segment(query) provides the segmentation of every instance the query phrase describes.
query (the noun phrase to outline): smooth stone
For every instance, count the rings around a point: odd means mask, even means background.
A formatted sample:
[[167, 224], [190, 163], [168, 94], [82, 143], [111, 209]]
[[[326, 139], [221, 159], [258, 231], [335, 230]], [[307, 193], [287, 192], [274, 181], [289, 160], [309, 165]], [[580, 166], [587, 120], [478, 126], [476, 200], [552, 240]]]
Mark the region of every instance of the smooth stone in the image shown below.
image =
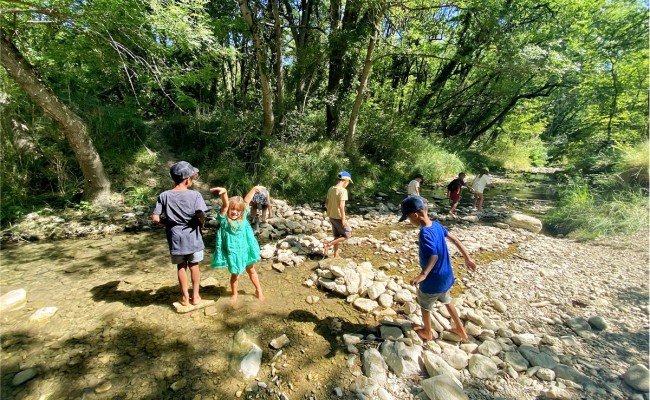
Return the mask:
[[8, 311], [23, 306], [26, 301], [26, 290], [21, 288], [9, 292], [0, 297], [0, 312]]
[[489, 358], [479, 354], [473, 354], [469, 361], [469, 371], [472, 376], [476, 378], [483, 379], [490, 379], [495, 376], [498, 372], [497, 366], [493, 360]]
[[589, 318], [588, 322], [591, 326], [600, 331], [603, 331], [607, 329], [609, 325], [608, 323], [603, 317], [599, 316], [594, 316], [590, 318]]
[[452, 378], [446, 375], [442, 374], [422, 381], [421, 385], [424, 391], [430, 400], [467, 400], [470, 398], [463, 392], [463, 388], [456, 383]]
[[380, 335], [382, 339], [387, 340], [395, 340], [400, 339], [404, 337], [404, 335], [402, 331], [399, 327], [389, 326], [382, 325], [381, 327], [380, 325]]
[[17, 373], [14, 377], [12, 381], [12, 385], [14, 386], [18, 386], [27, 381], [33, 378], [37, 375], [37, 371], [32, 368], [28, 368], [30, 369], [23, 370]]
[[648, 393], [650, 390], [649, 371], [647, 367], [641, 364], [636, 364], [628, 369], [623, 378], [626, 383], [634, 389], [641, 392]]
[[273, 349], [278, 350], [290, 343], [290, 341], [286, 334], [284, 334], [274, 339], [270, 342], [270, 345]]
[[36, 322], [45, 320], [51, 318], [58, 311], [58, 307], [45, 307], [37, 310], [30, 316], [29, 320], [33, 322]]

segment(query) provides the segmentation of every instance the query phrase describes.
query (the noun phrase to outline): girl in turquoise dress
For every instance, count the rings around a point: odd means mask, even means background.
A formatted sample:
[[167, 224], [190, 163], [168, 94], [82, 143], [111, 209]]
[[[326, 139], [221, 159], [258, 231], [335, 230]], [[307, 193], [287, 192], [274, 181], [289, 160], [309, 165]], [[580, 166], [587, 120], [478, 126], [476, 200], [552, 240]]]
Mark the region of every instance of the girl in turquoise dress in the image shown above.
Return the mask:
[[246, 270], [256, 290], [256, 296], [261, 302], [264, 298], [258, 276], [254, 267], [254, 263], [260, 260], [260, 248], [250, 224], [247, 219], [249, 211], [249, 204], [255, 194], [261, 190], [261, 186], [254, 186], [243, 199], [239, 195], [228, 199], [227, 190], [222, 187], [216, 187], [209, 190], [218, 194], [222, 201], [222, 207], [218, 219], [220, 226], [216, 236], [216, 249], [211, 262], [212, 268], [222, 268], [227, 267], [231, 275], [230, 282], [232, 292], [231, 299], [233, 305], [237, 300], [238, 277]]

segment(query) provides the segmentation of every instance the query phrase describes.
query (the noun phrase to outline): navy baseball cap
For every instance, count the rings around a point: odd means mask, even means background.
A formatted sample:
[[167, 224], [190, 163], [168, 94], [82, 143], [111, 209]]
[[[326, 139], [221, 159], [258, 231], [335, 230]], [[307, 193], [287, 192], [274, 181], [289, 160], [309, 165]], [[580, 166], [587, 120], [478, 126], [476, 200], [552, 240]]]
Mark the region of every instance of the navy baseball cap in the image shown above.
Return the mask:
[[409, 214], [417, 212], [426, 208], [426, 204], [423, 198], [419, 196], [410, 196], [403, 200], [401, 204], [401, 209], [402, 215], [398, 222], [401, 222], [407, 219]]
[[189, 162], [184, 161], [180, 161], [172, 165], [170, 169], [170, 174], [173, 180], [183, 180], [189, 178], [198, 174], [199, 170], [191, 165]]
[[424, 176], [422, 174], [418, 174], [418, 176], [417, 174], [415, 178], [417, 178], [415, 179], [419, 178], [423, 181], [421, 182], [424, 182]]
[[349, 182], [353, 183], [352, 178], [350, 173], [346, 171], [343, 171], [338, 174], [338, 179], [341, 180], [345, 179], [351, 181]]

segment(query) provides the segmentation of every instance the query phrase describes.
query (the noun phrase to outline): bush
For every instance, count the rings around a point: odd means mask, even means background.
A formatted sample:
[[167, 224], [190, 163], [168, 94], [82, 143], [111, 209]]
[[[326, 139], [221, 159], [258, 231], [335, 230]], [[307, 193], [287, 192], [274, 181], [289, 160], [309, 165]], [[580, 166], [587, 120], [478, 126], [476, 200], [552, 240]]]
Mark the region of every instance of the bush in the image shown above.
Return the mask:
[[551, 231], [578, 239], [586, 240], [604, 236], [634, 232], [648, 227], [648, 199], [647, 192], [640, 190], [612, 190], [616, 184], [610, 180], [601, 186], [589, 186], [584, 179], [570, 180], [565, 188], [560, 192], [560, 200], [557, 206], [547, 214], [544, 220]]
[[616, 168], [625, 182], [631, 185], [638, 185], [648, 189], [649, 177], [648, 165], [650, 161], [649, 158], [649, 142], [646, 140], [632, 147], [626, 147], [621, 149], [621, 156], [620, 160], [617, 164]]

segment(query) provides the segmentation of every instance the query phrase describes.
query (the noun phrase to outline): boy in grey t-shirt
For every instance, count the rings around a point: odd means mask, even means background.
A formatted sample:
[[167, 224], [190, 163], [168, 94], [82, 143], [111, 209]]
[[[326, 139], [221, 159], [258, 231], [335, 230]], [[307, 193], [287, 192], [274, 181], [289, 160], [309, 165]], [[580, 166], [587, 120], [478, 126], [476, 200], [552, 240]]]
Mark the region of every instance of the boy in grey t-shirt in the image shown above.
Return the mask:
[[[199, 289], [200, 275], [199, 263], [203, 258], [204, 245], [201, 230], [205, 223], [205, 214], [207, 207], [200, 193], [189, 189], [198, 175], [199, 170], [186, 161], [181, 161], [171, 166], [170, 174], [175, 183], [175, 187], [160, 194], [157, 201], [152, 217], [153, 223], [165, 225], [172, 263], [177, 265], [177, 274], [182, 293], [181, 304], [185, 306], [191, 304], [195, 305], [200, 303]], [[187, 282], [187, 269], [190, 270], [193, 294], [190, 299]]]

